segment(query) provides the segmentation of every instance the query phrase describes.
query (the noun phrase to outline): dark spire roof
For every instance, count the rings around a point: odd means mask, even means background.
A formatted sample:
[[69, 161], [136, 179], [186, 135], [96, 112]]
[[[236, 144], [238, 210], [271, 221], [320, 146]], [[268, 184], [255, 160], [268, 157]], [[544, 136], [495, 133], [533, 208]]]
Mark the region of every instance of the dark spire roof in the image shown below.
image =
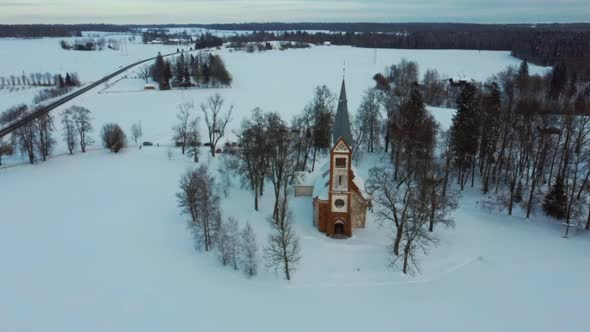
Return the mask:
[[352, 148], [353, 142], [350, 126], [350, 121], [348, 112], [346, 92], [344, 79], [343, 78], [342, 85], [338, 105], [337, 111], [335, 116], [333, 134], [333, 143], [334, 145], [341, 136], [347, 144]]

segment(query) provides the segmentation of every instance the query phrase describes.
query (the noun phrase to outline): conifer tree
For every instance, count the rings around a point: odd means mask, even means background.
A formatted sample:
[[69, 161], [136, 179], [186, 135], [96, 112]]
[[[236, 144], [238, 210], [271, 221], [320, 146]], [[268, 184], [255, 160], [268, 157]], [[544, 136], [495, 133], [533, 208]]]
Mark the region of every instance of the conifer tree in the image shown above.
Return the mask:
[[463, 89], [457, 99], [457, 111], [452, 120], [451, 135], [455, 166], [458, 170], [461, 190], [463, 190], [471, 169], [474, 174], [475, 160], [475, 156], [477, 152], [479, 132], [479, 125], [477, 108], [478, 104], [477, 97], [477, 89], [474, 84], [468, 83]]
[[517, 82], [519, 90], [523, 91], [527, 89], [527, 85], [529, 78], [529, 68], [528, 63], [526, 60], [522, 61], [519, 67], [517, 78]]
[[164, 62], [163, 73], [160, 82], [160, 89], [163, 90], [169, 90], [170, 88], [170, 79], [173, 77], [172, 72], [171, 64], [169, 62], [165, 61]]
[[515, 203], [519, 203], [522, 202], [523, 198], [523, 186], [522, 181], [519, 181], [512, 199]]
[[174, 85], [178, 86], [182, 84], [184, 81], [186, 67], [184, 55], [182, 52], [178, 57], [175, 64], [174, 71]]
[[160, 52], [157, 56], [155, 62], [155, 63], [152, 68], [151, 73], [152, 80], [156, 82], [160, 83], [164, 72], [164, 60]]
[[547, 215], [551, 216], [557, 219], [565, 219], [566, 215], [567, 205], [567, 196], [564, 187], [563, 179], [559, 175], [545, 197], [542, 207], [544, 211]]

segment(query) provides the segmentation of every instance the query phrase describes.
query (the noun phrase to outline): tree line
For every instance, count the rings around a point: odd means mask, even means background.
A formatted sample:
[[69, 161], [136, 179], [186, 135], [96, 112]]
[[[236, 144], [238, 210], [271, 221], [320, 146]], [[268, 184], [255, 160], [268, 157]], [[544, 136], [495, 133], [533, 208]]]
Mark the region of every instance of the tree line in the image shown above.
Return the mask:
[[[375, 132], [392, 164], [392, 180], [397, 181], [409, 172], [424, 173], [424, 155], [435, 148], [438, 152], [437, 162], [442, 165], [443, 197], [447, 195], [447, 188], [454, 182], [461, 191], [478, 186], [486, 197], [481, 204], [486, 208], [503, 210], [511, 216], [516, 206], [520, 206], [527, 219], [538, 210], [563, 221], [566, 235], [571, 227], [590, 229], [590, 159], [589, 138], [590, 84], [564, 65], [557, 65], [547, 75], [531, 75], [526, 60], [517, 68], [511, 66], [483, 82], [464, 82], [458, 84], [455, 105], [457, 109], [450, 131], [440, 131], [437, 142], [429, 135], [411, 137], [433, 126], [426, 118], [415, 118], [421, 111], [420, 100], [434, 91], [443, 91], [429, 88], [426, 79], [418, 85], [418, 65], [410, 61], [402, 60], [399, 64], [387, 68], [386, 73], [375, 75], [375, 92], [366, 92], [358, 116], [370, 120], [358, 121], [357, 137], [365, 138]], [[382, 114], [368, 111], [380, 107], [383, 111], [383, 120], [374, 122]], [[386, 177], [379, 173], [381, 181]]]
[[4, 76], [0, 77], [0, 87], [13, 86], [55, 86], [60, 87], [69, 86], [73, 87], [82, 85], [81, 84], [77, 73], [68, 73], [68, 71], [64, 77], [62, 74], [52, 74], [48, 72], [44, 73], [38, 72], [37, 73], [25, 74]]
[[[243, 186], [253, 191], [255, 203], [254, 209], [258, 210], [258, 197], [263, 194], [265, 181], [270, 181], [274, 200], [273, 213], [267, 218], [272, 230], [263, 249], [263, 255], [267, 268], [276, 270], [290, 280], [301, 257], [298, 238], [293, 228], [293, 215], [288, 206], [289, 191], [296, 172], [295, 143], [291, 129], [278, 113], [268, 113], [255, 108], [250, 119], [244, 121], [238, 133], [240, 148], [226, 156], [218, 178], [212, 177], [205, 165], [189, 171], [181, 178], [178, 199], [183, 212], [191, 217], [189, 224], [194, 237], [195, 246], [206, 251], [216, 250], [223, 265], [230, 265], [237, 269], [241, 265], [246, 273], [251, 276], [256, 273], [257, 259], [257, 249], [253, 232], [248, 224], [240, 233], [236, 221], [231, 218], [223, 220], [219, 207], [221, 194], [227, 198], [229, 185], [228, 172], [232, 173], [241, 180]], [[217, 93], [201, 105], [201, 113], [205, 121], [209, 147], [214, 158], [217, 142], [224, 136], [226, 124], [231, 120], [231, 107], [224, 111], [224, 99]], [[200, 117], [194, 114], [194, 107], [190, 104], [180, 104], [178, 116], [178, 123], [174, 128], [174, 139], [183, 152], [193, 150], [192, 140], [202, 136], [198, 132]], [[192, 157], [199, 153], [197, 148]]]
[[129, 27], [118, 25], [96, 24], [79, 24], [73, 25], [53, 24], [31, 24], [27, 25], [0, 25], [0, 37], [5, 38], [28, 38], [51, 37], [70, 37], [74, 36], [81, 37], [83, 31], [94, 31], [117, 32], [124, 32], [129, 31]]
[[457, 110], [450, 133], [449, 146], [452, 153], [452, 166], [457, 178], [457, 182], [463, 191], [469, 182], [471, 187], [479, 185], [483, 193], [493, 195], [488, 203], [506, 207], [508, 216], [512, 214], [515, 206], [520, 203], [528, 219], [540, 206], [547, 215], [564, 220], [566, 236], [571, 225], [590, 229], [589, 149], [590, 119], [587, 115], [590, 104], [590, 87], [588, 83], [579, 79], [576, 72], [570, 72], [566, 66], [555, 66], [552, 72], [545, 76], [529, 75], [527, 62], [523, 62], [519, 68], [509, 68], [481, 84], [467, 83], [457, 99]]
[[520, 27], [501, 27], [491, 26], [487, 29], [467, 29], [418, 30], [414, 31], [400, 30], [390, 33], [362, 32], [318, 32], [312, 33], [304, 31], [268, 32], [260, 31], [247, 34], [228, 37], [230, 42], [263, 42], [275, 40], [282, 40], [320, 45], [325, 42], [329, 42], [334, 45], [345, 45], [372, 48], [431, 49], [495, 50], [511, 51], [514, 56], [538, 65], [547, 66], [553, 66], [561, 63], [567, 66], [569, 70], [578, 72], [581, 77], [590, 78], [590, 65], [584, 60], [590, 58], [590, 27], [579, 29], [535, 29]]
[[[0, 166], [2, 162], [2, 156], [11, 155], [18, 151], [32, 164], [41, 161], [46, 161], [53, 152], [56, 143], [55, 132], [55, 118], [51, 113], [47, 113], [23, 125], [14, 131], [9, 141], [0, 137]], [[78, 106], [71, 106], [60, 113], [59, 120], [62, 125], [62, 139], [71, 155], [78, 147], [83, 154], [87, 151], [87, 147], [93, 144], [94, 140], [90, 135], [93, 130], [91, 111], [86, 108]], [[127, 138], [125, 133], [118, 124], [106, 123], [101, 130], [101, 139], [104, 147], [116, 154], [127, 145]], [[21, 117], [35, 112], [36, 108], [30, 109], [25, 105], [19, 105], [10, 109], [0, 117], [0, 124], [9, 123]], [[142, 135], [132, 128], [134, 138]]]
[[72, 42], [67, 41], [62, 39], [59, 43], [61, 48], [65, 50], [90, 51], [109, 49], [114, 50], [119, 50], [120, 45], [118, 40], [112, 38], [106, 39], [101, 37], [96, 39], [92, 38], [76, 39]]

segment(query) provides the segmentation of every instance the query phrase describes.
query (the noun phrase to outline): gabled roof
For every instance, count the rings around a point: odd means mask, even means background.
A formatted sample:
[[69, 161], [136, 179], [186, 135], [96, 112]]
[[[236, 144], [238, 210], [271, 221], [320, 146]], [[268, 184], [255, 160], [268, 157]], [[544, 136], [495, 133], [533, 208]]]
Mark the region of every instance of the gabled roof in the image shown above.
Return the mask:
[[341, 138], [338, 138], [333, 147], [331, 151], [334, 152], [341, 152], [348, 153], [352, 152], [351, 146], [350, 146], [345, 142], [344, 138], [340, 137]]
[[334, 121], [333, 136], [333, 142], [335, 143], [339, 138], [343, 138], [348, 146], [353, 146], [353, 141], [351, 132], [349, 114], [348, 115], [347, 99], [344, 79], [343, 78], [339, 99], [338, 106]]

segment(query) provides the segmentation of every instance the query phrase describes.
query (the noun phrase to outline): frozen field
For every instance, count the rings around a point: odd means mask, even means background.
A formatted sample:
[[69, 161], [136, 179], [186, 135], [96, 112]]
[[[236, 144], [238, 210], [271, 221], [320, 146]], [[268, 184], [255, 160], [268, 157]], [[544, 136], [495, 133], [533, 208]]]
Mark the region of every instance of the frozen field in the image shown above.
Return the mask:
[[[384, 70], [385, 66], [398, 63], [402, 58], [415, 61], [419, 64], [421, 73], [430, 68], [436, 68], [443, 77], [450, 77], [483, 80], [511, 65], [516, 66], [521, 61], [510, 56], [508, 52], [440, 50], [377, 50], [338, 46], [282, 51], [275, 50], [261, 53], [231, 52], [225, 49], [219, 51], [234, 79], [231, 89], [193, 89], [158, 92], [152, 91], [143, 91], [144, 82], [133, 78], [137, 74], [131, 71], [126, 75], [130, 78], [112, 82], [109, 87], [98, 88], [66, 105], [78, 104], [90, 108], [95, 119], [95, 127], [100, 128], [105, 122], [117, 122], [127, 129], [135, 122], [141, 121], [144, 129], [144, 138], [162, 143], [169, 143], [178, 103], [193, 102], [197, 107], [213, 93], [220, 92], [226, 100], [226, 104], [235, 106], [231, 130], [237, 129], [243, 119], [256, 107], [281, 113], [285, 119], [290, 120], [292, 116], [302, 111], [305, 105], [312, 99], [314, 86], [325, 84], [335, 93], [339, 91], [344, 64], [346, 64], [346, 79], [350, 113], [354, 114], [360, 103], [362, 92], [373, 85], [373, 75]], [[166, 53], [176, 51], [176, 46], [148, 45], [126, 43], [125, 52], [108, 50], [96, 52], [64, 51], [59, 46], [57, 37], [31, 40], [0, 39], [0, 57], [14, 57], [18, 59], [18, 70], [10, 63], [0, 63], [0, 75], [8, 75], [17, 71], [78, 72], [83, 82], [90, 82], [125, 65], [144, 58], [152, 57], [159, 51]], [[1, 105], [12, 105], [18, 103], [30, 103], [32, 96], [20, 94], [4, 95]], [[531, 73], [544, 72], [546, 68], [530, 65]], [[39, 61], [39, 53], [46, 55], [44, 61]]]
[[[577, 233], [568, 240], [561, 239], [560, 227], [539, 216], [527, 221], [518, 209], [513, 218], [479, 209], [477, 202], [483, 198], [478, 190], [466, 190], [456, 215], [456, 230], [436, 229], [441, 245], [421, 260], [422, 275], [405, 277], [396, 269], [388, 269], [387, 250], [392, 230], [388, 225], [377, 225], [369, 215], [368, 226], [345, 241], [334, 241], [317, 232], [311, 222], [311, 201], [308, 197], [291, 199], [303, 257], [291, 284], [262, 268], [253, 280], [220, 265], [215, 254], [196, 253], [175, 200], [179, 175], [195, 165], [175, 150], [169, 161], [167, 146], [140, 149], [130, 147], [117, 156], [98, 148], [84, 155], [58, 156], [42, 164], [0, 168], [0, 331], [294, 331], [516, 331], [585, 331], [587, 327], [590, 269], [589, 234]], [[254, 106], [279, 112], [288, 120], [303, 109], [316, 85], [325, 84], [338, 93], [344, 61], [350, 112], [356, 114], [362, 91], [372, 85], [371, 77], [386, 65], [397, 63], [402, 57], [419, 62], [421, 72], [431, 67], [454, 77], [484, 79], [509, 65], [520, 63], [505, 52], [378, 50], [376, 64], [373, 50], [347, 47], [316, 47], [306, 50], [274, 51], [257, 54], [220, 51], [235, 80], [231, 89], [143, 91], [143, 82], [130, 76], [80, 97], [75, 103], [90, 109], [94, 118], [95, 138], [104, 122], [118, 122], [126, 131], [133, 122], [142, 121], [144, 139], [168, 145], [179, 102], [201, 103], [214, 92], [220, 92], [236, 108], [231, 130], [236, 129]], [[17, 57], [20, 69], [0, 61], [0, 76], [18, 71], [78, 71], [84, 81], [90, 81], [127, 63], [162, 52], [174, 50], [160, 46], [128, 45], [128, 55], [110, 51], [85, 53], [60, 50], [56, 39], [0, 40], [0, 58]], [[255, 229], [259, 246], [264, 245], [269, 228], [266, 220], [272, 209], [270, 187], [263, 198], [260, 212], [253, 211], [253, 197], [234, 180], [230, 196], [222, 202], [224, 217], [235, 216], [241, 224], [250, 222]], [[384, 162], [379, 155], [367, 155], [358, 167], [360, 175], [366, 178], [369, 168]], [[453, 110], [430, 108], [444, 129], [449, 126]], [[201, 159], [215, 173], [222, 157], [212, 160], [203, 151]], [[47, 54], [44, 62], [30, 53]], [[531, 65], [532, 73], [546, 69]], [[60, 141], [56, 154], [65, 151]]]

